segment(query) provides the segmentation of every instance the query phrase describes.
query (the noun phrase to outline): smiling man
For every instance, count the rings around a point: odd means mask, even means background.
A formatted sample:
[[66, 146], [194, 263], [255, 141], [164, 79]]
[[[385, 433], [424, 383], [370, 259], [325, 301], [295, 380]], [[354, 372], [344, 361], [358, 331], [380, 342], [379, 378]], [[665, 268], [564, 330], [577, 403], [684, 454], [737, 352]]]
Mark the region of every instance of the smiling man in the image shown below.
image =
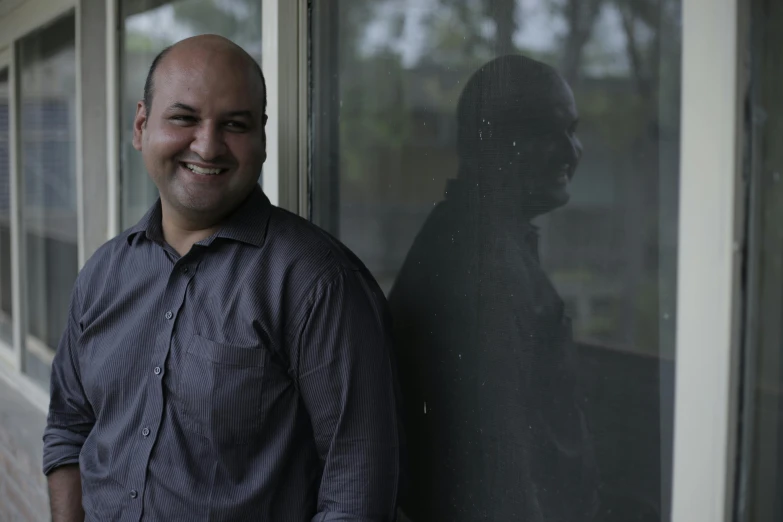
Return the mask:
[[134, 123], [134, 142], [161, 197], [138, 224], [103, 246], [83, 267], [73, 291], [68, 323], [52, 365], [50, 412], [44, 438], [44, 472], [48, 475], [53, 522], [168, 520], [224, 522], [389, 521], [395, 514], [399, 469], [399, 441], [387, 309], [381, 290], [357, 258], [329, 235], [297, 216], [272, 206], [257, 184], [265, 157], [266, 89], [261, 69], [242, 49], [217, 35], [187, 39], [164, 51], [153, 61]]

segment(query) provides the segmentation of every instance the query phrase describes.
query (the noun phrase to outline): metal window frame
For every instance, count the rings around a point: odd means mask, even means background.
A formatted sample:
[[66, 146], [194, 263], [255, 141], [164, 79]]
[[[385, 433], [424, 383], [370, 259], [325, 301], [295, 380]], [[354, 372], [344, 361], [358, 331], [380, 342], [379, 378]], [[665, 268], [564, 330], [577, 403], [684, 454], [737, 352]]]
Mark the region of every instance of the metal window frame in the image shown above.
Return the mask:
[[121, 223], [120, 214], [121, 210], [120, 175], [120, 126], [121, 122], [120, 113], [120, 52], [119, 29], [120, 19], [119, 0], [105, 0], [105, 31], [106, 39], [105, 43], [106, 97], [106, 116], [107, 180], [108, 215], [107, 234], [106, 240], [110, 239], [121, 232]]
[[13, 47], [10, 46], [0, 51], [0, 69], [7, 69], [9, 93], [8, 100], [9, 122], [9, 185], [11, 245], [12, 295], [12, 328], [14, 337], [11, 345], [0, 341], [0, 359], [14, 369], [19, 369], [21, 360], [16, 340], [17, 320], [17, 308], [16, 299], [18, 282], [15, 272], [14, 261], [15, 241], [14, 232], [16, 225], [14, 218], [16, 201], [14, 196], [17, 156], [16, 131], [16, 94]]
[[263, 189], [273, 203], [305, 217], [309, 215], [308, 150], [308, 10], [308, 0], [262, 0], [262, 67], [267, 80], [268, 115], [267, 132], [267, 157], [263, 173]]
[[[23, 197], [23, 181], [20, 165], [20, 144], [18, 46], [19, 40], [73, 10], [75, 15], [76, 79], [76, 166], [77, 201], [81, 202], [82, 195], [81, 164], [80, 152], [82, 142], [80, 84], [79, 74], [81, 65], [78, 53], [81, 40], [79, 18], [81, 0], [16, 0], [11, 8], [7, 2], [0, 6], [5, 9], [0, 21], [0, 62], [8, 66], [9, 74], [10, 175], [11, 245], [13, 346], [0, 349], [0, 377], [28, 398], [30, 402], [44, 412], [48, 409], [49, 394], [23, 372], [27, 341], [26, 279], [24, 254], [26, 250], [23, 229], [24, 218]], [[84, 238], [82, 232], [84, 220], [82, 204], [77, 209], [78, 237], [77, 247], [80, 253], [84, 250]]]
[[745, 63], [747, 47], [747, 3], [740, 0], [683, 0], [682, 112], [681, 121], [680, 212], [678, 256], [677, 337], [672, 522], [729, 522], [732, 518], [735, 496], [739, 386], [739, 362], [743, 300], [741, 289], [745, 215], [744, 208], [745, 190], [742, 171], [743, 117], [746, 78]]
[[8, 14], [0, 19], [0, 47], [8, 46], [9, 47], [19, 39], [71, 10], [75, 9], [80, 0], [25, 0]]

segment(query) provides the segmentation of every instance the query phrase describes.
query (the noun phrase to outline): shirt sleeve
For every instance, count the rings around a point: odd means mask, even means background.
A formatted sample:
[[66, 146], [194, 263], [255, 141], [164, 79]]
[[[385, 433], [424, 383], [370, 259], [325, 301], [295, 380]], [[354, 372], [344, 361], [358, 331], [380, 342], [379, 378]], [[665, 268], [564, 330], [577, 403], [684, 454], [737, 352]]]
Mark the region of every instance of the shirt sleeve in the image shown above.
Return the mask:
[[52, 363], [50, 386], [50, 402], [46, 426], [43, 437], [43, 472], [47, 475], [57, 467], [70, 464], [78, 464], [81, 449], [95, 422], [94, 413], [82, 387], [78, 361], [75, 352], [81, 331], [78, 314], [81, 307], [77, 284], [72, 293], [66, 329], [62, 336]]
[[296, 357], [292, 360], [302, 398], [311, 419], [316, 445], [324, 466], [317, 507], [318, 512], [311, 522], [385, 522], [393, 520], [396, 508], [400, 469], [398, 420], [389, 321], [384, 297], [374, 281], [360, 272], [345, 271], [318, 291], [302, 328]]

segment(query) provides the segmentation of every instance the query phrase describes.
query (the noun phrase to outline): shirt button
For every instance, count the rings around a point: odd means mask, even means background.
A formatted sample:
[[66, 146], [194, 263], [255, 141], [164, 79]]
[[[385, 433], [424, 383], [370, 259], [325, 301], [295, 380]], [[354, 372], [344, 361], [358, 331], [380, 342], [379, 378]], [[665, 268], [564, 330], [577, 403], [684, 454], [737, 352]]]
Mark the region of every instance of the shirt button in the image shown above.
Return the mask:
[[173, 316], [173, 313], [171, 311], [167, 311], [165, 314], [165, 318], [168, 320], [171, 320]]
[[135, 490], [131, 490], [130, 492], [130, 496], [132, 499], [136, 499], [138, 496], [138, 492]]
[[155, 376], [156, 375], [160, 375], [162, 370], [161, 369], [160, 367], [156, 366], [154, 369]]
[[189, 272], [189, 268], [186, 266], [182, 268], [182, 272], [183, 274], [187, 274]]
[[145, 437], [149, 436], [150, 432], [150, 429], [146, 427], [142, 429], [142, 435]]

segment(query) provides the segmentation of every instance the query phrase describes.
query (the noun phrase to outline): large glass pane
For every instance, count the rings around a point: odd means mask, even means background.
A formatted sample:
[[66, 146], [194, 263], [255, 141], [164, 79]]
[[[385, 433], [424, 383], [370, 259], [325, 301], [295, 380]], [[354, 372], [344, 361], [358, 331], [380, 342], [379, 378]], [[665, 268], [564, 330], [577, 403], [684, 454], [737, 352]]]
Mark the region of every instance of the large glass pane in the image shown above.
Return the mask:
[[242, 47], [260, 63], [261, 59], [261, 22], [262, 0], [182, 0], [171, 2], [160, 0], [120, 0], [122, 22], [121, 45], [122, 54], [121, 83], [121, 216], [123, 229], [136, 223], [157, 198], [157, 189], [147, 175], [141, 156], [132, 146], [132, 123], [136, 112], [137, 102], [142, 99], [144, 85], [149, 67], [155, 56], [166, 47], [182, 39], [199, 34], [217, 34], [230, 39]]
[[9, 110], [9, 73], [7, 68], [1, 68], [0, 73], [0, 340], [4, 342], [9, 346], [13, 345], [12, 324], [12, 307], [10, 235], [10, 131]]
[[518, 0], [343, 0], [312, 3], [312, 219], [346, 243], [368, 266], [388, 295], [394, 320], [411, 474], [402, 505], [412, 521], [664, 521], [670, 516], [678, 181], [681, 26], [679, 0]]
[[25, 37], [18, 44], [19, 104], [21, 139], [21, 166], [24, 186], [22, 200], [26, 249], [24, 263], [27, 276], [27, 334], [25, 360], [26, 372], [47, 386], [49, 379], [49, 364], [66, 323], [70, 294], [78, 271], [76, 183], [75, 161], [76, 147], [75, 17], [72, 13]]
[[764, 0], [753, 0], [751, 43], [752, 80], [750, 84], [751, 100], [745, 107], [752, 112], [747, 119], [747, 135], [751, 137], [746, 164], [751, 166], [750, 201], [751, 228], [746, 285], [747, 291], [745, 368], [744, 396], [740, 437], [741, 447], [741, 475], [737, 522], [783, 522], [783, 353], [783, 236], [780, 231], [783, 214], [783, 101], [780, 87], [783, 80], [783, 32], [783, 3]]

